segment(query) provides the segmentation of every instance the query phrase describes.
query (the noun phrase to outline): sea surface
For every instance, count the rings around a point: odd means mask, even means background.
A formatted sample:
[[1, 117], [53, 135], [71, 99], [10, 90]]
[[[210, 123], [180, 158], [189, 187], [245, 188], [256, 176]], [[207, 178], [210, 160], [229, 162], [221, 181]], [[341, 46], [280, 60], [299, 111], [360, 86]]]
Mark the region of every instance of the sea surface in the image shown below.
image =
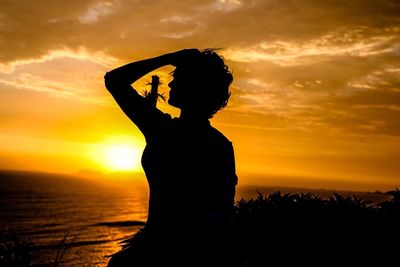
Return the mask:
[[[56, 261], [57, 253], [62, 253], [67, 248], [61, 260], [60, 266], [106, 266], [108, 259], [105, 257], [119, 250], [118, 242], [137, 232], [142, 226], [135, 226], [135, 222], [145, 222], [147, 217], [147, 210], [148, 192], [146, 187], [141, 184], [134, 186], [118, 186], [111, 183], [101, 183], [60, 175], [52, 175], [29, 173], [2, 173], [0, 177], [0, 233], [4, 234], [9, 233], [16, 234], [19, 238], [33, 243], [34, 250], [32, 264], [47, 264]], [[62, 242], [65, 246], [60, 245]]]
[[[118, 251], [120, 247], [118, 242], [131, 236], [139, 230], [147, 220], [148, 189], [145, 181], [137, 182], [118, 181], [99, 179], [99, 181], [79, 178], [65, 175], [23, 172], [0, 172], [0, 236], [15, 234], [19, 239], [32, 243], [32, 264], [51, 264], [60, 259], [60, 266], [106, 266], [108, 261], [107, 256]], [[324, 197], [331, 195], [333, 191], [327, 190], [314, 190], [291, 188], [244, 186], [238, 185], [236, 199], [255, 197], [259, 193], [266, 194], [276, 191], [297, 193], [304, 192], [312, 192]], [[353, 193], [359, 197], [375, 202], [384, 201], [386, 196], [372, 193]], [[351, 194], [354, 192], [338, 192], [344, 194]]]

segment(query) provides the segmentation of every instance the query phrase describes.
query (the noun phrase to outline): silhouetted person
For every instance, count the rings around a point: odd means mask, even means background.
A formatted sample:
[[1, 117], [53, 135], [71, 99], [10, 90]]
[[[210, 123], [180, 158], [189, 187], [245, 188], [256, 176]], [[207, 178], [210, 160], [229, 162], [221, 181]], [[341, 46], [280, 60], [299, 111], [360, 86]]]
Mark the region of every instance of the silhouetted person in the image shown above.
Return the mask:
[[[194, 49], [187, 49], [153, 58], [131, 63], [113, 70], [105, 75], [105, 85], [124, 112], [137, 126], [145, 137], [147, 144], [142, 156], [142, 165], [146, 174], [150, 190], [147, 225], [128, 241], [124, 249], [112, 256], [108, 266], [223, 266], [229, 259], [223, 252], [229, 248], [229, 219], [233, 210], [235, 190], [237, 180], [232, 143], [221, 133], [210, 125], [209, 119], [219, 110], [225, 107], [230, 96], [229, 87], [233, 79], [232, 75], [222, 58], [212, 48], [201, 51]], [[172, 74], [174, 79], [169, 83], [170, 90], [168, 103], [180, 109], [181, 117], [172, 119], [170, 115], [162, 112], [131, 88], [131, 84], [144, 75], [164, 65], [172, 65], [176, 67]]]

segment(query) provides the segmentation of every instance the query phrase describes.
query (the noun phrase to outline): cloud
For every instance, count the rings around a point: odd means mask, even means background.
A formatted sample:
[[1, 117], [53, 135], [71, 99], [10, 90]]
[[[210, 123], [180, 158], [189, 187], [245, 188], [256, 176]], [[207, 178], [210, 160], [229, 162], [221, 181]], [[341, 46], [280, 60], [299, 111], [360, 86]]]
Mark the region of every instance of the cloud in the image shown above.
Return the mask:
[[[2, 0], [0, 12], [0, 82], [2, 131], [62, 138], [91, 140], [96, 136], [115, 131], [129, 131], [127, 120], [114, 105], [110, 110], [111, 97], [104, 88], [103, 77], [105, 71], [122, 64], [185, 48], [196, 47], [200, 48], [219, 47], [234, 75], [231, 98], [226, 110], [218, 113], [213, 120], [230, 130], [233, 141], [237, 140], [238, 162], [246, 161], [265, 167], [267, 158], [273, 166], [274, 153], [284, 157], [297, 155], [296, 161], [300, 167], [293, 168], [293, 173], [303, 169], [302, 156], [312, 154], [308, 171], [315, 173], [322, 158], [328, 155], [336, 155], [343, 161], [336, 167], [331, 158], [324, 158], [334, 167], [322, 170], [334, 171], [339, 168], [342, 173], [348, 161], [357, 168], [358, 176], [374, 174], [377, 178], [386, 173], [391, 178], [398, 169], [398, 147], [400, 132], [399, 74], [400, 64], [400, 4], [398, 0], [305, 0], [291, 1], [269, 0], [192, 0], [178, 1], [60, 0], [24, 1]], [[365, 161], [365, 155], [380, 155], [376, 161]], [[290, 165], [290, 159], [277, 164], [286, 170]], [[369, 169], [364, 162], [373, 163], [379, 168]], [[143, 80], [138, 85], [139, 90], [146, 84]], [[357, 156], [358, 160], [351, 161], [351, 156]], [[169, 92], [164, 84], [162, 91]]]
[[[351, 116], [351, 120], [360, 125], [369, 119], [373, 121], [387, 121], [383, 114], [379, 117], [360, 112], [371, 107], [397, 111], [396, 94], [385, 92], [398, 89], [396, 80], [400, 42], [400, 5], [394, 0], [377, 0], [323, 1], [309, 0], [293, 1], [261, 0], [241, 1], [236, 0], [228, 1], [217, 0], [201, 1], [117, 1], [73, 0], [66, 2], [49, 0], [36, 9], [37, 3], [27, 2], [22, 6], [13, 1], [6, 1], [0, 15], [0, 30], [2, 38], [0, 45], [0, 71], [4, 74], [20, 73], [2, 78], [3, 82], [28, 89], [34, 84], [39, 88], [57, 94], [59, 88], [47, 76], [22, 69], [28, 66], [57, 61], [62, 58], [71, 58], [104, 66], [103, 70], [131, 61], [187, 47], [225, 47], [222, 52], [235, 75], [232, 98], [229, 108], [232, 112], [247, 112], [281, 119], [280, 128], [286, 123], [304, 128], [312, 124], [318, 126], [335, 125], [335, 120], [323, 119], [324, 114], [335, 116]], [[67, 82], [66, 91], [83, 97], [77, 88], [81, 86]], [[343, 107], [338, 103], [352, 103]]]
[[365, 29], [340, 30], [325, 34], [320, 37], [302, 42], [289, 42], [285, 41], [263, 42], [249, 47], [239, 48], [232, 47], [223, 52], [225, 57], [233, 61], [242, 62], [248, 62], [269, 61], [282, 66], [288, 66], [309, 64], [326, 60], [330, 60], [334, 57], [341, 57], [345, 56], [352, 57], [362, 57], [375, 56], [383, 54], [393, 54], [397, 51], [400, 39], [396, 34], [398, 34], [398, 28], [388, 29], [385, 36], [374, 36], [363, 38], [361, 36]]
[[310, 41], [341, 29], [357, 30], [363, 27], [371, 29], [370, 33], [377, 36], [386, 29], [392, 29], [399, 26], [400, 19], [396, 14], [400, 13], [398, 2], [390, 0], [380, 1], [375, 0], [363, 1], [356, 0], [348, 1], [328, 1], [320, 2], [311, 0], [295, 1], [240, 1], [236, 0], [180, 1], [117, 1], [71, 0], [66, 2], [46, 0], [41, 2], [40, 7], [35, 1], [27, 2], [22, 6], [14, 1], [4, 1], [0, 18], [0, 30], [2, 37], [0, 62], [4, 63], [41, 57], [50, 51], [65, 48], [76, 50], [81, 46], [91, 51], [102, 51], [106, 48], [108, 54], [115, 57], [129, 59], [138, 54], [145, 56], [189, 46], [196, 47], [205, 47], [254, 48], [263, 43], [273, 49], [282, 44], [289, 45], [287, 49], [299, 49], [298, 44], [310, 44]]
[[48, 53], [38, 58], [22, 60], [18, 60], [4, 64], [0, 63], [0, 73], [10, 73], [14, 72], [16, 67], [20, 67], [26, 65], [41, 63], [43, 63], [57, 59], [64, 58], [68, 58], [80, 60], [84, 60], [101, 65], [107, 67], [115, 65], [118, 60], [100, 51], [91, 53], [85, 47], [81, 47], [76, 50], [66, 48], [62, 49], [48, 51]]
[[192, 36], [203, 29], [204, 27], [204, 25], [200, 22], [195, 22], [194, 25], [189, 27], [189, 29], [177, 30], [171, 31], [168, 33], [166, 33], [160, 34], [160, 37], [163, 37], [171, 39], [181, 39], [186, 38]]
[[[388, 136], [400, 136], [400, 96], [399, 63], [388, 64], [389, 60], [383, 60], [379, 57], [361, 58], [348, 62], [343, 56], [329, 62], [309, 65], [279, 67], [278, 69], [270, 65], [259, 62], [255, 64], [245, 64], [244, 68], [249, 68], [249, 72], [244, 74], [234, 82], [236, 86], [231, 100], [234, 104], [232, 110], [250, 113], [266, 126], [273, 126], [278, 128], [287, 127], [293, 129], [301, 129], [305, 131], [340, 131], [343, 135], [360, 134], [365, 135], [380, 134]], [[280, 119], [275, 119], [276, 115]]]
[[176, 23], [185, 24], [193, 20], [192, 19], [192, 18], [188, 16], [174, 15], [175, 16], [162, 18], [161, 17], [160, 22], [165, 23], [171, 23], [169, 22]]
[[86, 10], [87, 11], [78, 17], [79, 22], [83, 24], [89, 24], [98, 22], [101, 16], [106, 16], [112, 13], [113, 13], [113, 3], [111, 2], [100, 2], [95, 4]]
[[375, 70], [360, 77], [356, 79], [348, 81], [347, 85], [348, 91], [347, 89], [347, 94], [361, 91], [367, 91], [371, 92], [376, 91], [382, 91], [387, 92], [400, 93], [400, 68], [397, 68], [400, 66], [400, 62], [396, 67], [385, 66], [387, 67], [381, 69]]
[[0, 79], [0, 84], [1, 84], [18, 89], [30, 90], [40, 92], [44, 92], [49, 93], [58, 97], [70, 97], [72, 98], [77, 96], [73, 91], [75, 90], [70, 90], [63, 84], [55, 82], [43, 80], [41, 77], [35, 76], [28, 74], [20, 75], [16, 81], [11, 81]]
[[81, 101], [95, 103], [105, 105], [109, 105], [111, 102], [100, 93], [104, 89], [103, 80], [104, 73], [108, 69], [107, 65], [113, 64], [116, 60], [100, 53], [91, 54], [84, 50], [75, 51], [65, 50], [53, 51], [39, 59], [34, 60], [16, 61], [11, 65], [2, 66], [0, 74], [0, 84], [3, 87], [12, 88], [20, 90], [28, 90], [48, 94], [54, 97], [67, 98], [76, 101]]
[[210, 4], [204, 8], [208, 9], [212, 11], [229, 12], [230, 12], [237, 9], [241, 7], [243, 3], [241, 1], [237, 0], [215, 0], [214, 3]]

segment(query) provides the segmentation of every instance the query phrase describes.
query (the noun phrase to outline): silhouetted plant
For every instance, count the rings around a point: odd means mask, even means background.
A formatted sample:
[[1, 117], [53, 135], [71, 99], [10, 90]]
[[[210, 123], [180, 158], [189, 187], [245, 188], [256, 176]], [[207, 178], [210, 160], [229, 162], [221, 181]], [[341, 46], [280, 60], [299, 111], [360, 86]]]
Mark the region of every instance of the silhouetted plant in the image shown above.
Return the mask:
[[64, 255], [72, 246], [76, 236], [73, 236], [72, 241], [67, 242], [68, 240], [69, 234], [68, 232], [60, 242], [57, 249], [55, 257], [54, 262], [46, 264], [32, 264], [33, 253], [32, 252], [35, 248], [34, 243], [26, 241], [17, 237], [17, 235], [10, 233], [6, 233], [0, 237], [0, 267], [58, 267], [60, 264]]
[[[397, 188], [395, 191], [390, 191], [391, 199], [381, 203], [373, 204], [355, 196], [333, 193], [331, 197], [323, 198], [311, 193], [287, 193], [283, 194], [279, 191], [266, 195], [259, 194], [254, 198], [246, 200], [242, 199], [236, 202], [234, 219], [235, 235], [242, 245], [236, 255], [243, 264], [240, 266], [264, 266], [266, 258], [278, 260], [296, 255], [307, 255], [310, 251], [317, 252], [328, 257], [336, 257], [344, 260], [347, 256], [356, 257], [356, 251], [361, 251], [365, 254], [379, 256], [392, 256], [388, 246], [392, 241], [400, 238], [398, 228], [400, 224], [400, 192]], [[398, 245], [394, 245], [394, 248], [400, 249]]]
[[151, 103], [151, 105], [155, 106], [158, 98], [162, 99], [165, 103], [166, 99], [166, 97], [162, 94], [158, 93], [158, 86], [162, 84], [160, 82], [158, 76], [154, 75], [153, 77], [152, 75], [152, 81], [147, 83], [146, 85], [150, 85], [151, 86], [151, 90], [147, 91], [144, 91], [142, 95], [145, 98]]
[[386, 194], [391, 195], [391, 199], [387, 201], [380, 203], [378, 206], [379, 211], [382, 212], [387, 215], [395, 216], [400, 217], [400, 191], [397, 187], [395, 190], [387, 192]]
[[76, 238], [76, 234], [72, 237], [72, 241], [68, 242], [69, 233], [67, 233], [61, 241], [58, 246], [58, 248], [55, 259], [53, 267], [58, 267], [62, 259], [66, 252], [70, 249], [74, 242]]
[[31, 256], [30, 251], [32, 244], [24, 240], [20, 239], [15, 235], [10, 233], [0, 236], [0, 266], [15, 267], [22, 267], [29, 266], [31, 262]]
[[333, 196], [329, 197], [328, 204], [328, 206], [335, 208], [345, 209], [354, 210], [362, 209], [366, 209], [368, 204], [371, 202], [365, 201], [355, 196], [346, 195], [348, 196], [343, 196], [339, 194], [333, 192]]

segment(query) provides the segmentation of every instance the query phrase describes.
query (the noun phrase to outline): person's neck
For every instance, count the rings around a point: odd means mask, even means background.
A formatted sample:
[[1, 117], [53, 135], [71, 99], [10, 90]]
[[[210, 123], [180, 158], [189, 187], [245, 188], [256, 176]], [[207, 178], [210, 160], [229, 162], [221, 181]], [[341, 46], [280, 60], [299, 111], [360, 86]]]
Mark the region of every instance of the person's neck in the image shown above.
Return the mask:
[[180, 120], [190, 123], [194, 123], [205, 122], [209, 123], [209, 121], [207, 117], [201, 114], [194, 112], [189, 111], [191, 110], [181, 110], [181, 113], [179, 117]]

